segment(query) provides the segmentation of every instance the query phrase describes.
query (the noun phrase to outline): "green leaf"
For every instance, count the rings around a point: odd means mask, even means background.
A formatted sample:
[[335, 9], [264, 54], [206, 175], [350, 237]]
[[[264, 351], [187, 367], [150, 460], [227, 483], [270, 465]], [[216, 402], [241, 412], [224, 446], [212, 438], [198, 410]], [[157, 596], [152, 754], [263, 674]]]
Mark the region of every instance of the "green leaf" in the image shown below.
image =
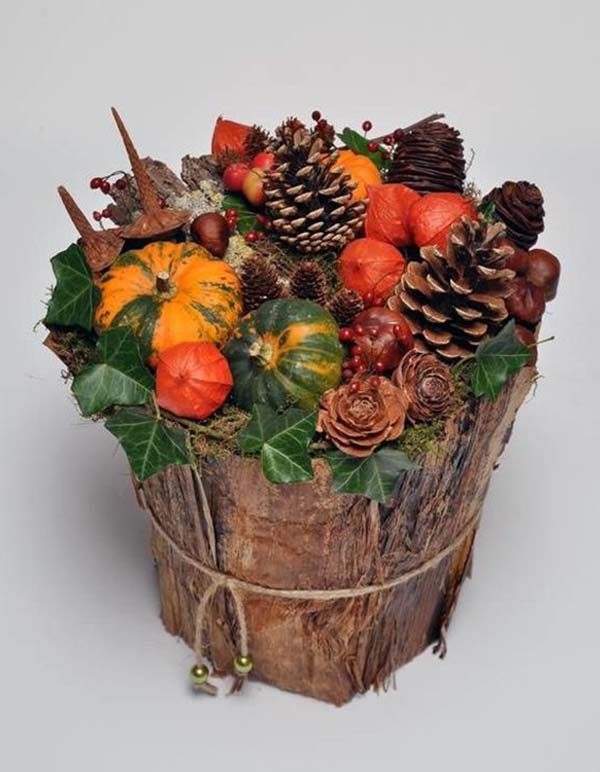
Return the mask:
[[386, 502], [392, 494], [400, 474], [404, 471], [419, 468], [402, 451], [389, 447], [383, 447], [367, 458], [357, 458], [346, 454], [340, 451], [331, 451], [325, 454], [333, 473], [333, 492], [365, 495], [375, 501], [382, 503]]
[[246, 201], [240, 196], [233, 194], [228, 194], [223, 198], [222, 205], [223, 212], [229, 209], [234, 209], [237, 213], [237, 229], [240, 234], [244, 235], [250, 231], [262, 230], [257, 218], [257, 212], [251, 209]]
[[185, 465], [191, 463], [186, 444], [186, 433], [183, 429], [167, 427], [162, 421], [139, 409], [122, 409], [106, 421], [106, 428], [118, 439], [127, 455], [129, 461], [136, 476], [140, 481], [144, 481], [163, 468], [172, 464]]
[[476, 396], [484, 396], [494, 401], [498, 398], [502, 388], [510, 376], [527, 364], [532, 352], [516, 338], [515, 323], [512, 319], [495, 337], [484, 341], [479, 345], [475, 355], [475, 366], [472, 377], [472, 387]]
[[48, 306], [45, 323], [66, 326], [78, 326], [88, 331], [92, 329], [94, 310], [99, 294], [98, 290], [94, 284], [92, 274], [81, 249], [76, 244], [72, 244], [64, 251], [52, 258], [51, 263], [57, 281]]
[[308, 411], [292, 408], [281, 414], [264, 405], [254, 405], [251, 420], [239, 435], [239, 441], [242, 451], [248, 453], [260, 453], [263, 473], [270, 482], [277, 483], [301, 482], [313, 479], [312, 463], [308, 451], [309, 444], [315, 432], [316, 420], [316, 410]]
[[83, 415], [88, 416], [98, 413], [113, 405], [136, 405], [145, 404], [151, 395], [154, 384], [154, 378], [145, 366], [136, 338], [129, 327], [118, 327], [101, 334], [96, 347], [99, 363], [85, 367], [73, 381], [72, 389]]
[[368, 148], [369, 140], [357, 132], [347, 127], [341, 133], [337, 135], [347, 148], [360, 155], [367, 156], [380, 170], [384, 165], [386, 159], [381, 151], [371, 152]]

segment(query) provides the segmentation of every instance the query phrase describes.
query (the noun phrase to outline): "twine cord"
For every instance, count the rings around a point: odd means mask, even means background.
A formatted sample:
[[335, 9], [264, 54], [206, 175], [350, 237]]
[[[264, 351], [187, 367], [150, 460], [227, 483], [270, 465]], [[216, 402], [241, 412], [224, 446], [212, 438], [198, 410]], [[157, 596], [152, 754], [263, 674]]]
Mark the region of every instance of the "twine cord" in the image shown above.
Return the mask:
[[248, 657], [248, 632], [243, 597], [245, 593], [292, 600], [329, 601], [358, 598], [386, 591], [405, 584], [436, 566], [455, 551], [477, 526], [480, 518], [480, 513], [470, 519], [449, 544], [437, 553], [417, 566], [390, 579], [376, 584], [320, 590], [289, 589], [275, 588], [250, 582], [223, 572], [214, 567], [201, 562], [183, 548], [170, 536], [154, 513], [149, 511], [150, 517], [155, 530], [182, 561], [207, 576], [211, 581], [208, 587], [203, 594], [197, 608], [195, 627], [194, 648], [198, 663], [203, 663], [203, 634], [208, 607], [218, 589], [222, 588], [230, 593], [237, 618], [239, 635], [239, 651], [241, 656]]

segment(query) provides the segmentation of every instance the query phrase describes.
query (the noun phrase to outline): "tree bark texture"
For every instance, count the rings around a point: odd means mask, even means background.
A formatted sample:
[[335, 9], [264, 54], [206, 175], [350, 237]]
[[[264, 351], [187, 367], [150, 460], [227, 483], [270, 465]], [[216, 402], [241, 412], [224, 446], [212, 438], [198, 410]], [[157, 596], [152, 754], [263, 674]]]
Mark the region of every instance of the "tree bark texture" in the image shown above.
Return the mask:
[[[373, 505], [366, 497], [331, 493], [329, 468], [323, 460], [314, 461], [314, 482], [276, 486], [265, 481], [258, 460], [235, 456], [204, 464], [200, 473], [216, 534], [217, 567], [220, 571], [253, 583], [274, 588], [319, 590], [375, 584], [417, 567], [447, 547], [480, 512], [492, 472], [509, 437], [517, 411], [529, 391], [535, 371], [526, 367], [507, 385], [496, 402], [470, 401], [448, 421], [444, 440], [422, 460], [421, 468], [404, 474], [389, 505]], [[244, 598], [250, 649], [255, 665], [250, 676], [283, 689], [342, 705], [358, 693], [388, 687], [394, 672], [434, 642], [443, 656], [446, 630], [464, 578], [469, 571], [476, 521], [464, 539], [440, 562], [404, 584], [369, 596], [331, 601], [282, 599], [246, 593]], [[199, 482], [191, 468], [172, 466], [137, 487], [139, 499], [177, 543], [203, 563], [212, 562]], [[197, 605], [210, 580], [180, 558], [153, 528], [152, 549], [157, 566], [163, 621], [168, 631], [193, 645]], [[205, 632], [207, 653], [217, 672], [230, 672], [239, 637], [230, 597], [220, 589], [210, 604]]]

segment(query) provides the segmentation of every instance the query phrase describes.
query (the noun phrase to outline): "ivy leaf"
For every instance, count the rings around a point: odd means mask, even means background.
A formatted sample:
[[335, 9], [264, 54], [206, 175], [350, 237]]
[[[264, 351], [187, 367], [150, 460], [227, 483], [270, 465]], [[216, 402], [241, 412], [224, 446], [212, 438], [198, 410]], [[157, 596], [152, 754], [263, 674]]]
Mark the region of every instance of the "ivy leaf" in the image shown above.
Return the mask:
[[262, 230], [257, 218], [257, 213], [251, 209], [245, 200], [240, 196], [232, 194], [228, 194], [223, 198], [222, 205], [223, 212], [229, 209], [234, 209], [237, 213], [237, 229], [240, 234], [244, 235], [250, 231]]
[[308, 451], [309, 444], [315, 432], [316, 422], [316, 410], [308, 411], [292, 408], [281, 414], [275, 412], [267, 406], [255, 404], [251, 420], [239, 435], [239, 441], [242, 451], [248, 453], [260, 453], [263, 472], [268, 481], [275, 483], [286, 483], [307, 481], [313, 479], [312, 463]]
[[360, 155], [366, 156], [380, 169], [385, 165], [385, 159], [383, 153], [378, 150], [372, 153], [368, 148], [369, 140], [357, 132], [347, 127], [345, 127], [342, 133], [337, 135], [347, 148]]
[[48, 306], [45, 323], [63, 326], [77, 326], [89, 331], [92, 329], [94, 310], [99, 293], [94, 284], [92, 274], [82, 251], [78, 245], [73, 244], [64, 251], [53, 257], [51, 261], [53, 271], [57, 281]]
[[106, 428], [118, 439], [126, 454], [136, 476], [140, 481], [144, 481], [165, 467], [172, 464], [185, 465], [191, 463], [186, 444], [186, 434], [183, 429], [167, 427], [162, 421], [139, 409], [122, 409], [106, 420]]
[[400, 474], [404, 471], [419, 468], [402, 451], [389, 447], [383, 447], [367, 458], [357, 458], [346, 454], [340, 451], [329, 451], [326, 456], [333, 474], [333, 491], [339, 493], [360, 494], [380, 503], [384, 503], [390, 498]]
[[97, 343], [96, 349], [99, 362], [84, 368], [75, 378], [72, 385], [72, 390], [84, 416], [94, 415], [113, 405], [136, 405], [145, 404], [150, 396], [154, 385], [154, 379], [145, 366], [137, 341], [129, 327], [117, 327], [102, 334]]
[[498, 398], [502, 388], [510, 376], [527, 364], [532, 352], [516, 338], [515, 321], [511, 320], [496, 336], [479, 344], [475, 356], [475, 366], [472, 377], [472, 388], [476, 396], [484, 396], [494, 401]]

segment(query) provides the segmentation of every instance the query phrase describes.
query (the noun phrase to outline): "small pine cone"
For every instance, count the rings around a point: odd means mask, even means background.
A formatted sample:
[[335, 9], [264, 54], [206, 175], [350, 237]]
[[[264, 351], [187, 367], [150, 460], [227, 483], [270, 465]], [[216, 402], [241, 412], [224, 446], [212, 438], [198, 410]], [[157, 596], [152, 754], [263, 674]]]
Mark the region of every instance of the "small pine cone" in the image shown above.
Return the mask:
[[412, 350], [405, 355], [392, 377], [392, 381], [404, 392], [408, 403], [407, 416], [412, 422], [430, 421], [447, 413], [452, 403], [454, 388], [450, 368], [433, 354], [425, 354]]
[[425, 124], [405, 133], [394, 147], [389, 171], [387, 177], [388, 182], [401, 183], [421, 193], [449, 191], [462, 193], [465, 179], [465, 163], [462, 137], [457, 130], [443, 122], [435, 121]]
[[236, 150], [226, 149], [216, 156], [216, 165], [219, 173], [222, 174], [228, 166], [234, 163], [243, 163], [247, 162], [246, 156], [242, 153]]
[[482, 202], [483, 208], [493, 203], [495, 218], [506, 225], [507, 235], [517, 246], [527, 250], [531, 248], [537, 240], [538, 236], [544, 229], [544, 217], [543, 196], [539, 188], [534, 184], [524, 181], [515, 182], [507, 180], [500, 188], [495, 188], [485, 196]]
[[298, 298], [310, 300], [320, 305], [325, 306], [327, 302], [329, 291], [328, 283], [326, 275], [322, 267], [317, 261], [310, 260], [306, 260], [298, 263], [290, 279], [290, 294]]
[[356, 457], [368, 457], [384, 442], [396, 439], [401, 435], [404, 428], [406, 413], [406, 401], [402, 391], [386, 378], [369, 376], [327, 391], [321, 398], [316, 431], [326, 434], [333, 444], [346, 454]]
[[355, 317], [364, 310], [364, 304], [360, 295], [355, 291], [344, 288], [334, 294], [328, 304], [328, 309], [341, 327], [347, 327], [351, 325]]
[[264, 256], [253, 254], [244, 260], [239, 271], [244, 309], [245, 314], [257, 308], [266, 301], [281, 297], [283, 289], [276, 269]]
[[260, 152], [264, 151], [272, 140], [268, 132], [260, 126], [253, 124], [244, 142], [244, 149], [246, 154], [250, 159]]

